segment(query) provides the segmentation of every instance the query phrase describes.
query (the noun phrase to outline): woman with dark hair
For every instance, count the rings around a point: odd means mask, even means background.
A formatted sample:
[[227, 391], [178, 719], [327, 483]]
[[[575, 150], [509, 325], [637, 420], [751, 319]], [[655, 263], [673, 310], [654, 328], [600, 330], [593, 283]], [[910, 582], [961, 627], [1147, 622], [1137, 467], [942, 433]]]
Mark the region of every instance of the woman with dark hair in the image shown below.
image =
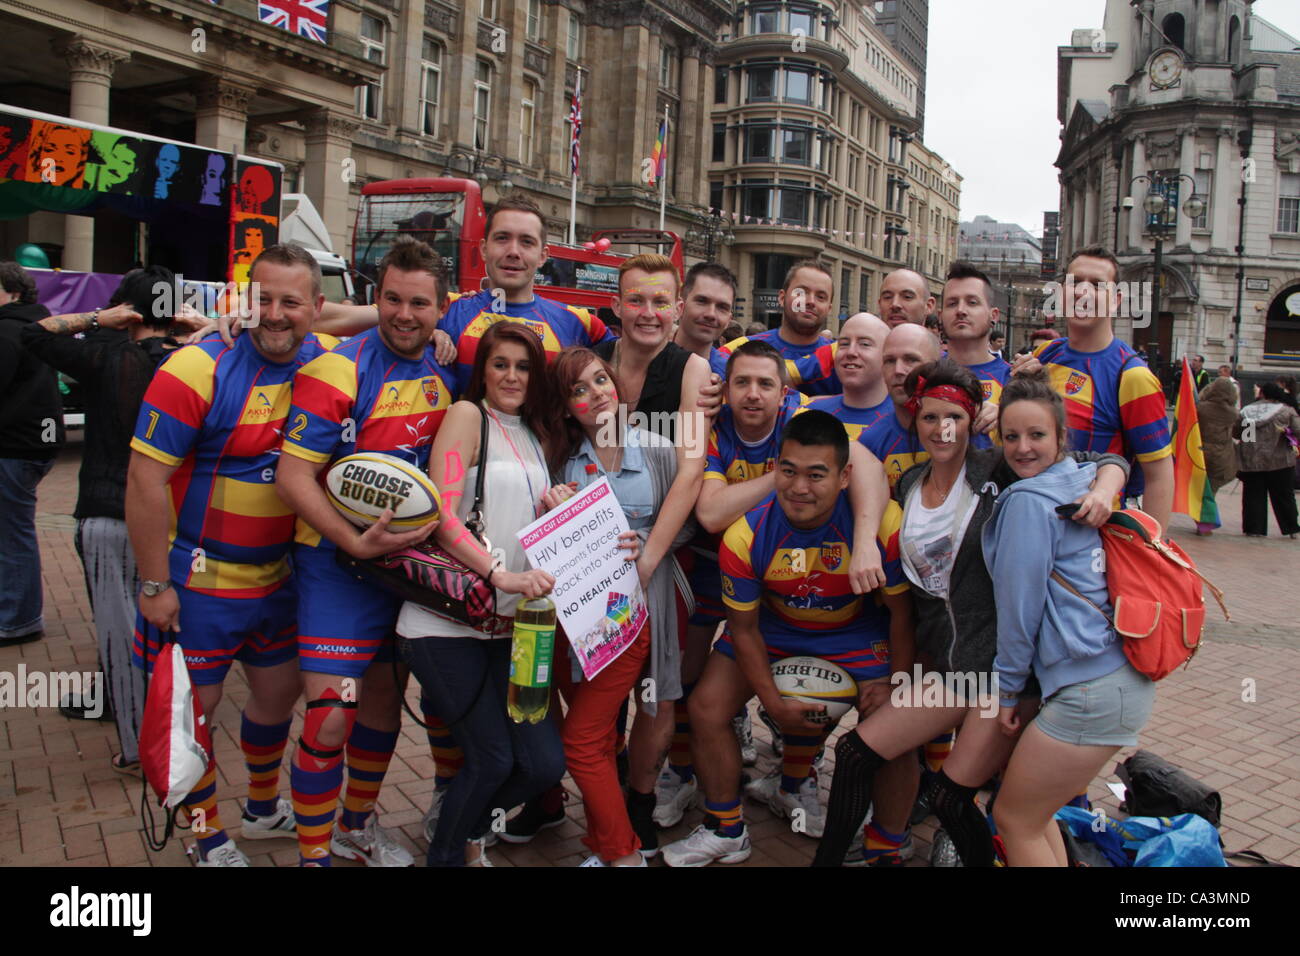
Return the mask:
[[[116, 720], [121, 750], [111, 760], [116, 772], [138, 774], [138, 735], [144, 700], [144, 673], [130, 663], [139, 580], [124, 518], [124, 503], [131, 438], [145, 391], [158, 365], [180, 344], [168, 334], [176, 322], [192, 327], [202, 318], [173, 302], [174, 276], [168, 268], [154, 266], [126, 273], [104, 309], [44, 318], [23, 329], [23, 346], [48, 365], [76, 379], [86, 394], [85, 445], [79, 475], [75, 544], [82, 562], [98, 640], [103, 682], [99, 699]], [[64, 701], [60, 708], [67, 717], [98, 717], [86, 699]], [[161, 299], [153, 293], [155, 284], [163, 284], [169, 293]], [[154, 301], [165, 301], [162, 315], [155, 314]]]
[[[1066, 454], [1067, 431], [1063, 399], [1043, 373], [1012, 378], [1001, 394], [998, 424], [1006, 462], [1020, 479], [1001, 493], [982, 533], [983, 553], [997, 599], [997, 654], [994, 664], [1000, 701], [998, 721], [1006, 737], [1018, 737], [992, 812], [1011, 866], [1066, 866], [1064, 842], [1052, 818], [1059, 808], [1085, 790], [1120, 747], [1134, 745], [1154, 706], [1155, 684], [1129, 663], [1120, 640], [1110, 623], [1111, 610], [1097, 529], [1061, 517], [1095, 479], [1096, 465], [1076, 461]], [[1043, 704], [1026, 727], [1030, 675], [1037, 679]]]
[[[1231, 378], [1217, 377], [1202, 389], [1196, 405], [1206, 470], [1212, 495], [1236, 476], [1238, 469], [1237, 455], [1232, 435], [1232, 429], [1238, 418], [1238, 390]], [[1205, 536], [1212, 534], [1213, 526], [1198, 521], [1197, 534]]]
[[[874, 774], [890, 760], [957, 726], [957, 739], [933, 785], [932, 805], [963, 866], [993, 866], [993, 845], [987, 821], [973, 800], [980, 786], [1004, 764], [1015, 743], [1000, 732], [990, 694], [997, 636], [994, 588], [981, 549], [981, 536], [1001, 489], [1018, 480], [999, 448], [977, 449], [971, 444], [971, 428], [984, 401], [981, 382], [969, 369], [944, 358], [912, 370], [905, 383], [914, 430], [930, 459], [911, 468], [900, 477], [894, 490], [905, 511], [899, 536], [900, 556], [911, 586], [918, 654], [926, 673], [923, 681], [944, 687], [942, 705], [920, 705], [922, 687], [902, 687], [839, 742], [825, 835], [815, 865], [840, 866], [871, 801]], [[1079, 452], [1075, 459], [1100, 463], [1096, 484], [1079, 492], [1076, 521], [1098, 527], [1111, 512], [1110, 504], [1127, 481], [1128, 465], [1121, 456]]]
[[[619, 787], [615, 750], [617, 717], [626, 710], [627, 696], [644, 670], [657, 687], [666, 671], [675, 672], [680, 665], [675, 574], [681, 576], [671, 552], [655, 569], [644, 591], [649, 618], [634, 642], [592, 680], [584, 680], [576, 659], [567, 667], [557, 662], [557, 683], [568, 706], [561, 731], [568, 768], [583, 797], [588, 834], [584, 841], [594, 853], [582, 866], [641, 866], [658, 851], [651, 815], [656, 801], [652, 786], [643, 793], [630, 786], [625, 801]], [[631, 530], [628, 560], [635, 560], [656, 521], [678, 470], [675, 449], [666, 437], [618, 420], [619, 388], [612, 367], [589, 349], [577, 347], [564, 350], [550, 368], [553, 396], [564, 409], [562, 431], [552, 456], [552, 472], [561, 481], [543, 497], [549, 510], [603, 477], [608, 479]], [[552, 800], [551, 818], [564, 815], [561, 797]], [[521, 816], [546, 812], [546, 808], [530, 804]], [[502, 839], [512, 840], [512, 828], [508, 825]], [[537, 826], [527, 826], [524, 832], [535, 833]]]
[[[437, 543], [496, 587], [497, 625], [490, 634], [450, 621], [410, 602], [403, 606], [397, 625], [402, 656], [410, 665], [439, 718], [447, 724], [464, 753], [464, 765], [445, 792], [428, 854], [428, 866], [492, 866], [484, 850], [493, 808], [513, 808], [556, 784], [564, 772], [564, 756], [553, 712], [537, 724], [511, 722], [506, 705], [513, 620], [518, 602], [548, 594], [555, 581], [546, 571], [530, 570], [516, 533], [544, 512], [543, 496], [550, 486], [546, 451], [553, 439], [550, 422], [553, 416], [542, 347], [536, 334], [520, 323], [500, 322], [488, 328], [480, 342], [466, 393], [448, 411], [431, 448], [430, 475], [443, 497], [443, 512], [435, 536]], [[479, 468], [486, 468], [482, 511], [489, 552], [466, 527]], [[487, 449], [480, 446], [481, 427], [486, 419]]]
[[1256, 386], [1256, 400], [1245, 406], [1232, 430], [1233, 437], [1239, 439], [1240, 476], [1243, 486], [1242, 509], [1242, 529], [1247, 536], [1266, 536], [1268, 531], [1267, 509], [1270, 502], [1281, 533], [1294, 539], [1300, 535], [1293, 481], [1297, 455], [1296, 445], [1300, 438], [1300, 416], [1288, 401], [1289, 396], [1282, 387], [1273, 381]]

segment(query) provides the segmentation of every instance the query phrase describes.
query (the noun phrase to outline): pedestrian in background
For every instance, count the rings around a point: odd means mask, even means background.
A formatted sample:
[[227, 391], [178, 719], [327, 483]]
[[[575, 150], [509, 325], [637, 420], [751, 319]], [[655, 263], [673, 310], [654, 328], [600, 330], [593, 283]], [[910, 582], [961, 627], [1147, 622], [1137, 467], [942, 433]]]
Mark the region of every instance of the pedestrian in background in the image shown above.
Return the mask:
[[[1239, 466], [1232, 431], [1238, 419], [1238, 395], [1236, 386], [1230, 378], [1219, 377], [1211, 381], [1202, 391], [1197, 406], [1197, 412], [1206, 470], [1213, 494], [1236, 477]], [[1197, 522], [1197, 534], [1208, 535], [1212, 533], [1213, 525]]]
[[37, 484], [48, 474], [65, 439], [62, 404], [55, 371], [21, 345], [22, 329], [50, 314], [38, 301], [35, 281], [16, 262], [1, 262], [0, 267], [0, 394], [5, 398], [0, 410], [0, 619], [0, 647], [38, 640], [44, 633], [41, 561], [35, 525]]
[[1243, 484], [1242, 519], [1243, 532], [1248, 536], [1267, 536], [1267, 505], [1270, 501], [1281, 533], [1294, 539], [1300, 536], [1293, 482], [1297, 456], [1296, 443], [1300, 438], [1300, 416], [1286, 400], [1287, 393], [1273, 381], [1256, 386], [1257, 399], [1243, 408], [1232, 434], [1240, 440], [1241, 478]]

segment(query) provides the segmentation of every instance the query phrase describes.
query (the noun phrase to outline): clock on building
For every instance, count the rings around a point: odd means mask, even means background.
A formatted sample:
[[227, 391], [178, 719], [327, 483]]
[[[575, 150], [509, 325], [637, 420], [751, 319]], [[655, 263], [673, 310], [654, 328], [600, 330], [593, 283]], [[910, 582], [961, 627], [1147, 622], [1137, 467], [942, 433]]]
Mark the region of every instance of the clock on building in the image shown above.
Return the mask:
[[1184, 63], [1182, 56], [1174, 50], [1164, 50], [1154, 55], [1149, 62], [1147, 72], [1151, 79], [1151, 85], [1153, 89], [1167, 89], [1179, 85]]

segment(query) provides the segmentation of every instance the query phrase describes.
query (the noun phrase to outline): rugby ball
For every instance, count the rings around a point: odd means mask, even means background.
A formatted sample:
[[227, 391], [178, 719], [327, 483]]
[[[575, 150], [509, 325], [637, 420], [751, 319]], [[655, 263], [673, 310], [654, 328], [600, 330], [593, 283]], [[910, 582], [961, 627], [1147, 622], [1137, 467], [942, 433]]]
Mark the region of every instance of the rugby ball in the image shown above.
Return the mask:
[[858, 697], [857, 685], [852, 676], [840, 666], [820, 658], [808, 656], [795, 656], [776, 661], [771, 668], [774, 682], [781, 695], [810, 703], [825, 704], [826, 713], [809, 716], [809, 720], [818, 723], [835, 723], [856, 704]]
[[376, 522], [385, 509], [392, 509], [394, 516], [388, 527], [394, 532], [415, 529], [440, 516], [441, 502], [437, 488], [425, 473], [416, 466], [398, 457], [381, 453], [365, 452], [340, 458], [329, 467], [326, 476], [326, 493], [331, 503], [342, 516], [359, 527], [368, 528]]

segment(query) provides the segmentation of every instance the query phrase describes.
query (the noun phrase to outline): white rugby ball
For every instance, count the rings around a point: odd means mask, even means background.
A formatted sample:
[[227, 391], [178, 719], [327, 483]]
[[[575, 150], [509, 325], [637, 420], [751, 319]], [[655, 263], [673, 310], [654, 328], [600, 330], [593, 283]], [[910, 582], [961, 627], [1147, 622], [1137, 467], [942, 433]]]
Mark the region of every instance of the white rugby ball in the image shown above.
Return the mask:
[[326, 475], [326, 495], [341, 515], [357, 526], [367, 528], [376, 522], [385, 509], [392, 509], [394, 516], [388, 527], [393, 531], [412, 530], [440, 516], [441, 502], [437, 488], [425, 473], [414, 465], [398, 457], [381, 453], [365, 452], [340, 458], [330, 466]]
[[776, 661], [771, 668], [775, 685], [782, 696], [825, 705], [825, 714], [808, 718], [814, 722], [835, 723], [856, 704], [858, 696], [857, 684], [846, 670], [826, 660], [809, 656], [797, 656]]

